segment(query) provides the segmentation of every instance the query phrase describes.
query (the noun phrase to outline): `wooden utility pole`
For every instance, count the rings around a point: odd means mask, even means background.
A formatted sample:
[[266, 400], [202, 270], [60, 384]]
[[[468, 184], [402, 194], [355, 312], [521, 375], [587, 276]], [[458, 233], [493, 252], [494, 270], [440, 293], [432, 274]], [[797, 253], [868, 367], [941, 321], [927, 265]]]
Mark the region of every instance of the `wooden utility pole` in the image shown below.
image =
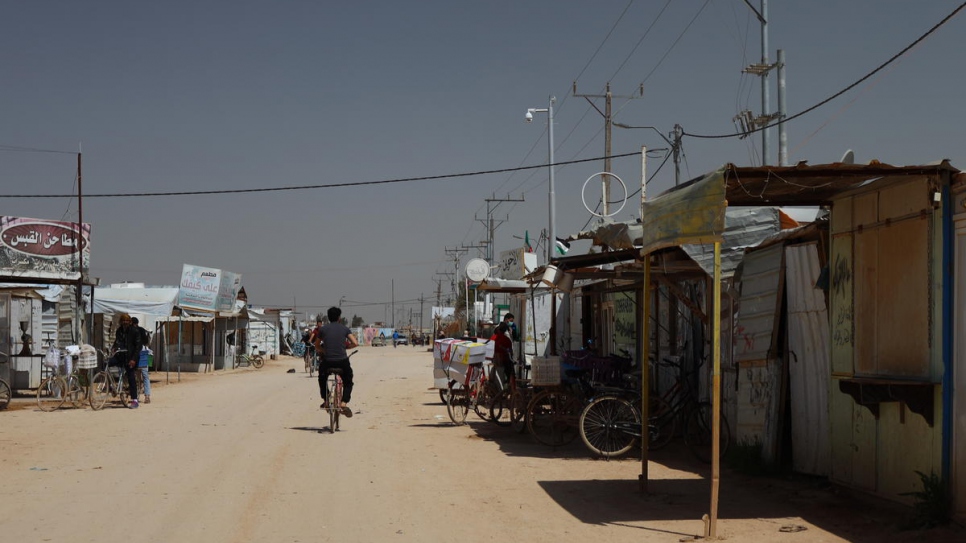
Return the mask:
[[[575, 80], [573, 86], [573, 95], [576, 97], [584, 97], [596, 111], [603, 116], [605, 123], [604, 173], [612, 173], [611, 166], [612, 114], [612, 100], [615, 96], [612, 95], [609, 82], [606, 85], [606, 89], [605, 94], [601, 95], [587, 94], [577, 94], [577, 85]], [[610, 175], [602, 175], [602, 214], [606, 216], [609, 215], [610, 190]], [[605, 110], [602, 112], [590, 98], [605, 98]], [[641, 84], [639, 90], [639, 95], [625, 96], [617, 96], [617, 98], [622, 98], [631, 99], [643, 97], [643, 84]], [[556, 243], [556, 240], [550, 240], [551, 244]]]

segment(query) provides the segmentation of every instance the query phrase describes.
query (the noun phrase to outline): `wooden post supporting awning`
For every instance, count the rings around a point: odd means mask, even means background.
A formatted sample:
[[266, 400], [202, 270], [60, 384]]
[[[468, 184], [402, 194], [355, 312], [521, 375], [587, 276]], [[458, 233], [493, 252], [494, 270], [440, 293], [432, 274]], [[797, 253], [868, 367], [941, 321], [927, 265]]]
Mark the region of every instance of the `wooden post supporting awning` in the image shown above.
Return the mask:
[[[721, 245], [725, 228], [725, 215], [726, 207], [724, 173], [723, 169], [712, 173], [684, 187], [642, 204], [643, 246], [639, 254], [645, 265], [644, 298], [645, 316], [643, 320], [644, 353], [650, 353], [650, 255], [660, 249], [687, 244], [714, 243], [713, 312], [710, 319], [713, 357], [712, 388], [712, 470], [709, 513], [704, 537], [716, 537], [720, 480], [720, 461], [719, 448], [721, 399], [720, 394], [721, 377], [720, 368]], [[649, 393], [648, 370], [642, 373], [642, 421], [649, 420]], [[639, 477], [642, 490], [646, 490], [648, 475], [647, 465], [648, 459], [646, 444], [642, 449], [642, 471]], [[702, 321], [708, 324], [708, 318], [698, 307], [690, 308], [703, 317]]]

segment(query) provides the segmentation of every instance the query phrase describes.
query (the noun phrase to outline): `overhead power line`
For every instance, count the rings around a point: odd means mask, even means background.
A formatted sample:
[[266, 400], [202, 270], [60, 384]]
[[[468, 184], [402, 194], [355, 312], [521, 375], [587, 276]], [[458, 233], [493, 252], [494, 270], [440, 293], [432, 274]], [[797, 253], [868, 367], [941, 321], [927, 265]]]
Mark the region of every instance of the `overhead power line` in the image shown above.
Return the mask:
[[966, 1], [957, 7], [948, 15], [913, 42], [867, 74], [833, 95], [806, 109], [791, 116], [766, 125], [737, 134], [703, 135], [684, 132], [683, 135], [703, 139], [720, 139], [745, 136], [748, 134], [758, 132], [793, 120], [813, 111], [839, 97], [864, 82], [895, 61], [928, 37], [956, 15], [966, 6]]
[[[387, 180], [351, 182], [322, 185], [309, 185], [244, 189], [234, 189], [199, 191], [124, 193], [84, 194], [84, 198], [148, 197], [197, 195], [235, 194], [303, 190], [386, 184], [467, 177], [541, 168], [546, 168], [547, 164], [538, 165], [441, 175], [391, 179]], [[76, 194], [44, 195], [6, 195], [0, 194], [0, 198], [74, 198]], [[554, 162], [558, 166], [597, 161], [602, 160], [603, 156], [562, 162]], [[640, 155], [640, 151], [614, 155], [610, 158], [619, 158]]]

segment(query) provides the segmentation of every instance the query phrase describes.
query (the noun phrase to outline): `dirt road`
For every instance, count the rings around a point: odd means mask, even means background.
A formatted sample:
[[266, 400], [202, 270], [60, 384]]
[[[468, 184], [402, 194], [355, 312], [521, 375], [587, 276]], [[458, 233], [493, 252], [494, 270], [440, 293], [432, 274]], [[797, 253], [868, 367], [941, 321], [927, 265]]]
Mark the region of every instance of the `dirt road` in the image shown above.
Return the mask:
[[[665, 450], [650, 464], [650, 494], [638, 492], [639, 460], [603, 461], [591, 459], [579, 442], [557, 450], [534, 443], [529, 437], [474, 419], [465, 427], [452, 426], [432, 384], [432, 355], [421, 348], [368, 347], [353, 357], [357, 386], [352, 405], [355, 413], [334, 436], [324, 431], [329, 422], [320, 410], [316, 381], [303, 373], [301, 360], [285, 357], [262, 368], [186, 376], [182, 381], [164, 385], [165, 373], [154, 373], [153, 403], [140, 408], [68, 409], [46, 414], [31, 406], [0, 413], [0, 477], [4, 487], [0, 516], [0, 542], [314, 542], [553, 541], [683, 541], [703, 532], [700, 516], [707, 511], [710, 485], [705, 470], [680, 449]], [[851, 500], [830, 490], [795, 482], [745, 478], [727, 473], [723, 476], [718, 534], [725, 540], [796, 542], [954, 540], [962, 531], [896, 532], [894, 508], [850, 507]]]

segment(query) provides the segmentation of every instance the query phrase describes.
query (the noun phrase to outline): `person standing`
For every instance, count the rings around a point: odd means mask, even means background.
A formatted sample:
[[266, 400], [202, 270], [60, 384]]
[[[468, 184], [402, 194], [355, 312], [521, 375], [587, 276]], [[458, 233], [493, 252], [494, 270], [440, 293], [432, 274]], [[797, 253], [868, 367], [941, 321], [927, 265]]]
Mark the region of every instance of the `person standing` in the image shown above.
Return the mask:
[[124, 368], [128, 384], [131, 400], [128, 407], [134, 409], [139, 407], [136, 373], [140, 370], [137, 365], [141, 349], [143, 345], [140, 333], [132, 324], [132, 317], [126, 313], [121, 313], [119, 320], [120, 325], [115, 332], [114, 354], [110, 364]]
[[[149, 373], [149, 368], [147, 362], [140, 366], [144, 390], [144, 404], [151, 404], [151, 391]], [[149, 348], [150, 339], [147, 330], [139, 326], [139, 319], [133, 316], [131, 320], [132, 325], [137, 331], [140, 337], [142, 344], [142, 352], [146, 349], [150, 352], [150, 346]], [[139, 352], [139, 363], [140, 361], [140, 354]]]
[[333, 369], [342, 369], [343, 393], [339, 407], [343, 415], [347, 417], [352, 417], [352, 412], [348, 405], [350, 401], [353, 388], [353, 373], [346, 349], [358, 348], [358, 342], [354, 335], [349, 328], [340, 322], [341, 314], [341, 309], [337, 307], [330, 307], [327, 312], [329, 323], [317, 329], [316, 348], [317, 353], [321, 353], [321, 363], [318, 380], [323, 403], [320, 407], [324, 409], [329, 407], [326, 402], [328, 395], [327, 382], [328, 370]]
[[394, 348], [396, 348], [398, 343], [399, 335], [398, 331], [394, 330], [393, 333], [392, 337], [393, 343]]

